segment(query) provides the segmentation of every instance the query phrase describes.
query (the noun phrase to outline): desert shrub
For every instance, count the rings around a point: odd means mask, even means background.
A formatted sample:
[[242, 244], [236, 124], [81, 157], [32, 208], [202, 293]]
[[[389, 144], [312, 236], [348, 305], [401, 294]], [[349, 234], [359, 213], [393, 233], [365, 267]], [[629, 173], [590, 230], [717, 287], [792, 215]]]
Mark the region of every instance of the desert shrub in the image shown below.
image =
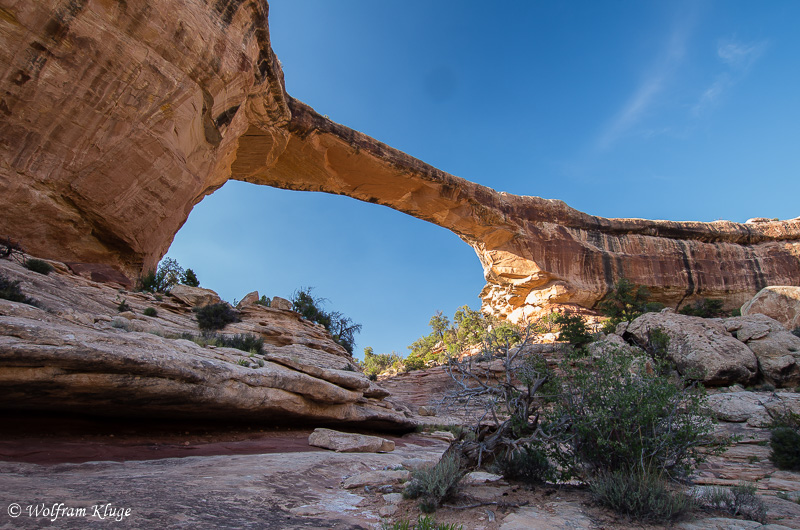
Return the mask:
[[526, 446], [516, 451], [512, 451], [495, 461], [495, 468], [501, 475], [508, 479], [515, 480], [533, 485], [553, 481], [555, 477], [554, 469], [550, 463], [545, 452], [539, 448], [530, 446]]
[[190, 268], [184, 271], [181, 276], [180, 281], [181, 284], [193, 287], [199, 287], [199, 281], [197, 277], [195, 272]]
[[209, 342], [217, 346], [238, 349], [247, 352], [258, 354], [262, 353], [264, 343], [264, 339], [254, 334], [249, 334], [223, 335], [215, 335]]
[[397, 362], [401, 361], [400, 356], [394, 352], [390, 354], [375, 354], [372, 347], [366, 347], [364, 350], [364, 361], [359, 363], [364, 373], [372, 380], [376, 380], [378, 375], [391, 367]]
[[691, 304], [686, 305], [679, 309], [680, 314], [705, 318], [712, 318], [728, 316], [727, 312], [723, 311], [723, 301], [718, 299], [713, 299], [703, 298]]
[[0, 298], [15, 302], [23, 303], [34, 306], [38, 306], [38, 302], [35, 300], [24, 295], [19, 287], [19, 281], [11, 280], [0, 273]]
[[420, 515], [416, 524], [412, 524], [408, 519], [397, 521], [392, 524], [384, 523], [381, 528], [383, 530], [462, 530], [464, 525], [456, 525], [456, 523], [447, 524], [443, 523], [438, 523], [433, 519], [428, 516], [424, 516]]
[[430, 364], [445, 364], [451, 357], [456, 357], [468, 347], [484, 344], [490, 339], [494, 347], [513, 346], [521, 341], [520, 330], [512, 324], [495, 319], [465, 305], [455, 312], [452, 325], [449, 318], [440, 311], [433, 315], [428, 323], [432, 332], [418, 339], [408, 347], [410, 352], [403, 362], [406, 371], [423, 368]]
[[54, 270], [54, 267], [47, 262], [43, 260], [34, 258], [29, 258], [24, 261], [24, 266], [28, 269], [32, 271], [40, 274], [47, 275]]
[[111, 325], [114, 328], [121, 329], [125, 331], [130, 331], [130, 321], [121, 317], [117, 317], [112, 320]]
[[227, 324], [239, 321], [238, 312], [233, 309], [230, 305], [224, 302], [212, 304], [194, 309], [197, 318], [199, 329], [206, 331], [211, 331], [224, 328]]
[[322, 307], [327, 300], [323, 298], [316, 298], [311, 294], [312, 288], [308, 287], [299, 289], [293, 293], [292, 300], [293, 310], [308, 320], [321, 324], [329, 331], [334, 341], [341, 345], [352, 355], [355, 344], [355, 335], [361, 331], [362, 326], [353, 322], [350, 318], [336, 311], [332, 312], [325, 311]]
[[800, 470], [800, 415], [789, 412], [776, 417], [771, 429], [770, 444], [771, 451], [770, 459], [779, 469], [783, 470], [796, 471]]
[[269, 298], [264, 295], [262, 295], [256, 302], [255, 300], [255, 304], [260, 305], [266, 307], [270, 307], [271, 302], [270, 298]]
[[567, 312], [563, 314], [557, 314], [552, 321], [559, 327], [559, 333], [558, 340], [570, 344], [574, 354], [581, 356], [586, 355], [587, 351], [586, 347], [595, 339], [589, 332], [583, 319], [578, 315]]
[[795, 494], [795, 497], [792, 497], [789, 493], [781, 491], [780, 491], [776, 493], [776, 497], [780, 498], [780, 499], [784, 500], [798, 504], [800, 504], [800, 495]]
[[238, 360], [237, 359], [237, 364], [241, 366], [248, 367], [249, 367], [250, 364], [248, 360], [243, 358], [242, 358]]
[[662, 368], [667, 368], [666, 363], [670, 339], [668, 335], [660, 328], [652, 328], [648, 330], [647, 342], [644, 346], [645, 349], [652, 358], [657, 360], [662, 364]]
[[132, 309], [125, 299], [123, 299], [118, 303], [117, 307], [117, 311], [120, 312], [132, 311]]
[[626, 469], [601, 472], [591, 480], [590, 489], [595, 499], [601, 504], [617, 512], [643, 522], [665, 522], [676, 518], [693, 508], [694, 504], [690, 497], [680, 492], [673, 492], [670, 488], [667, 480], [657, 472], [650, 472], [637, 468], [632, 470]]
[[748, 519], [764, 524], [766, 523], [766, 507], [764, 503], [756, 494], [756, 485], [748, 483], [742, 483], [728, 488], [718, 487], [707, 488], [699, 500], [710, 508], [721, 510], [734, 516], [742, 516]]
[[554, 455], [563, 467], [566, 475], [585, 477], [604, 472], [635, 469], [663, 472], [670, 476], [683, 476], [704, 459], [705, 451], [700, 451], [701, 446], [709, 447], [712, 423], [706, 412], [707, 399], [703, 388], [695, 382], [668, 379], [660, 374], [667, 371], [659, 361], [651, 361], [655, 367], [626, 352], [613, 349], [604, 357], [572, 364], [563, 363], [564, 381], [561, 396], [550, 415], [550, 424], [561, 426], [564, 443], [554, 445]]
[[0, 238], [0, 258], [4, 259], [8, 259], [13, 257], [16, 255], [22, 254], [23, 251], [19, 243], [12, 240], [8, 237], [3, 237], [5, 238]]
[[137, 282], [137, 290], [140, 291], [164, 293], [168, 292], [174, 285], [178, 284], [185, 275], [184, 269], [179, 265], [177, 261], [171, 258], [164, 258], [161, 262], [156, 270], [151, 270], [139, 278]]
[[148, 307], [143, 310], [143, 314], [146, 316], [152, 317], [156, 317], [158, 313], [156, 309], [152, 307]]
[[613, 331], [617, 324], [623, 321], [631, 321], [646, 312], [660, 311], [665, 306], [656, 302], [649, 302], [650, 292], [644, 287], [635, 285], [627, 279], [623, 278], [616, 283], [614, 288], [598, 305], [598, 309], [610, 319], [604, 324], [604, 331], [609, 332]]
[[420, 509], [427, 514], [436, 510], [443, 500], [455, 494], [459, 483], [465, 474], [460, 457], [451, 452], [445, 454], [432, 468], [413, 471], [412, 479], [403, 491], [404, 498], [420, 499]]

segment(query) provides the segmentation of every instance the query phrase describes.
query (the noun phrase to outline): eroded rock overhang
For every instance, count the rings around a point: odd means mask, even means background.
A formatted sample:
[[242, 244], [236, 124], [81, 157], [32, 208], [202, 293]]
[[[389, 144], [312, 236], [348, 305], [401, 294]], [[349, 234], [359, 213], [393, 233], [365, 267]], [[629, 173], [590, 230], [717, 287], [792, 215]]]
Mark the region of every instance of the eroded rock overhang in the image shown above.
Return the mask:
[[183, 2], [152, 0], [130, 4], [105, 2], [41, 0], [6, 2], [0, 17], [0, 61], [4, 69], [0, 133], [0, 195], [4, 210], [0, 232], [17, 238], [33, 253], [63, 260], [109, 263], [132, 275], [153, 266], [165, 252], [194, 205], [230, 178], [285, 189], [328, 192], [387, 206], [451, 230], [477, 251], [488, 284], [481, 294], [485, 310], [519, 321], [547, 304], [574, 304], [592, 308], [622, 276], [649, 288], [655, 299], [675, 305], [701, 296], [723, 298], [729, 307], [739, 305], [766, 285], [800, 285], [800, 219], [742, 224], [723, 221], [708, 223], [599, 218], [578, 211], [559, 201], [508, 194], [455, 177], [360, 133], [325, 118], [287, 94], [280, 65], [270, 46], [266, 1]]

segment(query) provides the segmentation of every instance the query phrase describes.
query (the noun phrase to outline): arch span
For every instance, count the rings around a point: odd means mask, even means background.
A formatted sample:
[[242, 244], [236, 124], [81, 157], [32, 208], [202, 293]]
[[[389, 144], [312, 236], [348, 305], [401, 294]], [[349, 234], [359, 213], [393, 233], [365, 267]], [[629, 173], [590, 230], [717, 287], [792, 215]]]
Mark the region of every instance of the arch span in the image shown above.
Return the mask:
[[196, 203], [230, 178], [287, 189], [324, 191], [384, 205], [452, 230], [478, 253], [487, 283], [482, 294], [485, 309], [516, 320], [549, 303], [571, 303], [591, 308], [621, 276], [650, 288], [656, 298], [672, 305], [696, 296], [722, 297], [732, 308], [768, 284], [796, 285], [800, 280], [800, 220], [740, 224], [723, 221], [708, 223], [599, 218], [574, 210], [560, 201], [508, 195], [448, 174], [347, 127], [329, 121], [285, 92], [282, 69], [270, 46], [265, 0], [208, 3], [147, 0], [123, 8], [121, 3], [73, 2], [67, 10], [54, 0], [18, 3], [3, 12], [4, 32], [0, 33], [0, 64], [3, 68], [0, 137], [0, 199], [3, 207], [0, 232], [18, 238], [30, 252], [60, 260], [109, 263], [132, 275], [157, 263]]

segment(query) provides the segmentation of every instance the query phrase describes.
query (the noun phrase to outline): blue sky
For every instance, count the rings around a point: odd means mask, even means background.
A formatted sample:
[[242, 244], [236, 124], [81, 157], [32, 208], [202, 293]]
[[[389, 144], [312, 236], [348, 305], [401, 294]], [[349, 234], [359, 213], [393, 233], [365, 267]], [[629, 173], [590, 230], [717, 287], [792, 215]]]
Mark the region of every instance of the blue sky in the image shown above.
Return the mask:
[[[559, 199], [580, 210], [600, 216], [709, 221], [724, 219], [741, 222], [751, 217], [797, 217], [800, 172], [800, 1], [562, 1], [538, 2], [275, 0], [269, 3], [272, 46], [283, 64], [288, 92], [334, 120], [362, 132], [448, 172], [501, 191]], [[451, 315], [462, 304], [479, 307], [478, 294], [485, 281], [474, 251], [451, 232], [386, 208], [339, 196], [287, 191], [230, 182], [195, 208], [168, 253], [197, 272], [202, 284], [231, 302], [252, 290], [288, 298], [297, 287], [311, 286], [328, 304], [363, 325], [356, 352], [370, 345], [378, 352], [407, 352], [406, 346], [428, 331], [427, 322], [437, 309]]]

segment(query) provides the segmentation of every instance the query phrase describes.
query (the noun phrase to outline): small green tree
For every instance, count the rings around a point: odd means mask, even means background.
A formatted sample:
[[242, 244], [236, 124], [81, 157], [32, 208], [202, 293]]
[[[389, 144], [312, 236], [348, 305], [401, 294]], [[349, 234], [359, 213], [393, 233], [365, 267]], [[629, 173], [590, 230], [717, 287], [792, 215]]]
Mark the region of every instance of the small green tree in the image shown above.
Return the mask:
[[402, 362], [400, 357], [395, 351], [390, 354], [375, 354], [372, 347], [366, 347], [364, 350], [364, 361], [360, 365], [365, 374], [371, 379], [376, 379], [378, 375], [391, 367], [396, 363]]
[[587, 347], [595, 338], [587, 331], [585, 321], [578, 315], [567, 312], [562, 314], [557, 313], [554, 319], [554, 323], [559, 327], [559, 341], [566, 342], [570, 344], [573, 349], [573, 354], [579, 356], [583, 356], [587, 354]]
[[199, 281], [194, 271], [190, 268], [185, 270], [181, 278], [181, 284], [193, 287], [199, 287]]
[[353, 322], [350, 318], [337, 311], [328, 313], [321, 307], [327, 300], [323, 298], [316, 298], [311, 293], [313, 287], [299, 288], [292, 296], [293, 309], [306, 319], [320, 324], [330, 332], [333, 339], [342, 346], [352, 355], [355, 344], [355, 335], [361, 331], [362, 326]]
[[423, 368], [430, 363], [443, 364], [447, 362], [449, 358], [458, 356], [468, 348], [479, 346], [491, 335], [494, 341], [500, 340], [511, 345], [520, 342], [520, 330], [514, 325], [507, 322], [501, 322], [465, 305], [459, 308], [455, 313], [452, 324], [447, 316], [440, 311], [433, 315], [429, 322], [432, 332], [418, 339], [407, 348], [411, 351], [404, 361], [406, 370], [418, 369]]
[[649, 302], [650, 293], [645, 287], [635, 285], [623, 277], [615, 285], [614, 289], [598, 304], [598, 308], [605, 316], [609, 317], [604, 326], [604, 331], [609, 332], [613, 331], [617, 324], [624, 321], [631, 321], [646, 312], [658, 311], [664, 308], [663, 304]]
[[166, 293], [184, 277], [185, 273], [183, 268], [179, 265], [177, 261], [171, 258], [163, 258], [156, 271], [152, 270], [140, 277], [137, 283], [137, 290], [142, 291], [151, 292]]
[[800, 415], [788, 411], [778, 415], [771, 427], [771, 433], [770, 444], [771, 450], [770, 459], [780, 470], [800, 471]]

